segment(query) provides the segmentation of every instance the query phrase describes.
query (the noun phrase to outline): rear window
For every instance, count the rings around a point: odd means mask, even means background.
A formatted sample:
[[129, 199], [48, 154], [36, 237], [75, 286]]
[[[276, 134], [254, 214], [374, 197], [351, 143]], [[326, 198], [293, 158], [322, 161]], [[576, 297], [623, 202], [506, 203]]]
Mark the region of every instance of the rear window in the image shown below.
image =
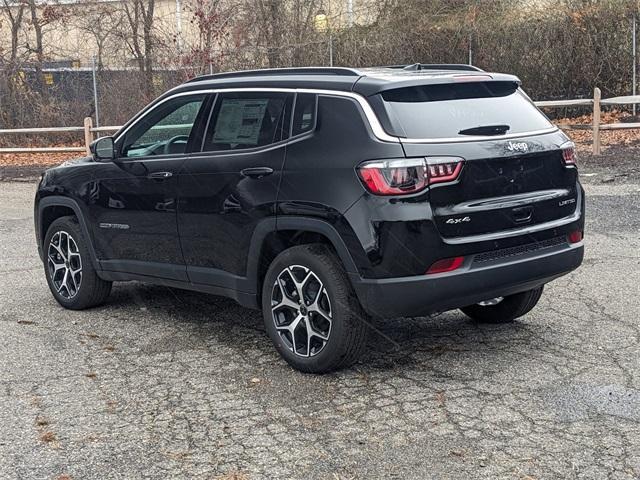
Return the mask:
[[463, 138], [469, 135], [485, 135], [494, 128], [494, 134], [513, 134], [549, 128], [553, 125], [529, 100], [518, 88], [517, 84], [512, 82], [471, 82], [467, 83], [452, 83], [410, 87], [386, 91], [381, 94], [387, 114], [393, 124], [397, 124], [408, 138]]

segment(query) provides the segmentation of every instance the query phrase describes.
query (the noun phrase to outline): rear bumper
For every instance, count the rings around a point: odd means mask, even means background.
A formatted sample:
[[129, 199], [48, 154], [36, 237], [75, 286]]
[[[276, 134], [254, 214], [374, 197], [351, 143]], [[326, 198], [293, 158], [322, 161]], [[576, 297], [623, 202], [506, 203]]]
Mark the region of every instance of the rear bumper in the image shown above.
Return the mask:
[[357, 295], [365, 310], [372, 316], [382, 318], [411, 317], [425, 315], [439, 311], [445, 311], [473, 304], [492, 298], [509, 295], [529, 290], [549, 282], [577, 268], [582, 262], [584, 251], [583, 243], [573, 244], [564, 243], [542, 251], [491, 261], [479, 261], [478, 255], [468, 258], [460, 269], [449, 273], [398, 278], [378, 279], [364, 279], [356, 274], [351, 274], [351, 280]]

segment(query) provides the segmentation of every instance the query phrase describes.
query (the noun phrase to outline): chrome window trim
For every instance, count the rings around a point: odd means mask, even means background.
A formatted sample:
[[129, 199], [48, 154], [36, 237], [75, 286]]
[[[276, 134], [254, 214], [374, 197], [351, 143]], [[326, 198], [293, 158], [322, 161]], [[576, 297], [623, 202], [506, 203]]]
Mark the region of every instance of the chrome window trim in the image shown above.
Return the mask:
[[492, 141], [540, 135], [556, 132], [560, 130], [556, 125], [545, 129], [494, 136], [471, 136], [463, 138], [454, 137], [450, 138], [402, 138], [390, 135], [384, 130], [378, 118], [366, 98], [359, 94], [352, 92], [333, 90], [297, 88], [252, 87], [238, 87], [234, 88], [213, 88], [179, 92], [169, 96], [143, 110], [137, 115], [137, 119], [114, 137], [116, 143], [149, 112], [165, 102], [178, 97], [191, 95], [242, 92], [270, 92], [293, 93], [307, 93], [319, 95], [349, 98], [355, 100], [360, 106], [375, 137], [382, 142], [417, 144], [462, 143], [484, 141]]
[[165, 98], [140, 112], [137, 119], [115, 137], [114, 141], [118, 141], [149, 112], [165, 102], [177, 97], [202, 94], [212, 94], [232, 92], [270, 92], [293, 93], [308, 93], [329, 96], [334, 96], [350, 98], [358, 102], [363, 111], [375, 137], [382, 141], [396, 143], [400, 143], [400, 139], [385, 132], [380, 123], [372, 108], [365, 98], [357, 93], [340, 91], [317, 89], [283, 88], [257, 87], [249, 87], [245, 88], [239, 87], [237, 88], [203, 89], [176, 93]]

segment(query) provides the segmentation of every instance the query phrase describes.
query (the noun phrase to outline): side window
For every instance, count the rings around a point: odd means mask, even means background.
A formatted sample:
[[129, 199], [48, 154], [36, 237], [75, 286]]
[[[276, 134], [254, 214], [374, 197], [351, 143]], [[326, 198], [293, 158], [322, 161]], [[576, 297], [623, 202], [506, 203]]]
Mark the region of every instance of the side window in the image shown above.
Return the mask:
[[268, 145], [286, 139], [288, 135], [293, 94], [274, 92], [232, 92], [219, 94], [207, 128], [203, 151], [222, 151], [254, 148]]
[[316, 118], [316, 108], [317, 96], [314, 94], [302, 93], [297, 95], [293, 120], [292, 137], [313, 130]]
[[199, 111], [205, 99], [205, 95], [194, 95], [177, 97], [163, 103], [150, 111], [133, 126], [126, 134], [121, 152], [121, 157], [134, 157], [185, 153], [188, 141]]

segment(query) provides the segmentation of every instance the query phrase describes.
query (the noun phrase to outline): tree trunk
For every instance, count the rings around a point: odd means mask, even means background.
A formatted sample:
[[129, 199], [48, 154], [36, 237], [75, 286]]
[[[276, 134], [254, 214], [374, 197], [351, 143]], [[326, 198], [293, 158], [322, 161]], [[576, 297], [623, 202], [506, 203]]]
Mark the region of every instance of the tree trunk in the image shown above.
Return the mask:
[[42, 96], [43, 103], [47, 103], [47, 99], [46, 90], [43, 77], [44, 58], [43, 37], [42, 23], [38, 17], [37, 5], [35, 0], [28, 0], [28, 4], [30, 11], [31, 21], [34, 32], [36, 45], [34, 49], [31, 50], [36, 54], [35, 71], [35, 85], [37, 90]]

